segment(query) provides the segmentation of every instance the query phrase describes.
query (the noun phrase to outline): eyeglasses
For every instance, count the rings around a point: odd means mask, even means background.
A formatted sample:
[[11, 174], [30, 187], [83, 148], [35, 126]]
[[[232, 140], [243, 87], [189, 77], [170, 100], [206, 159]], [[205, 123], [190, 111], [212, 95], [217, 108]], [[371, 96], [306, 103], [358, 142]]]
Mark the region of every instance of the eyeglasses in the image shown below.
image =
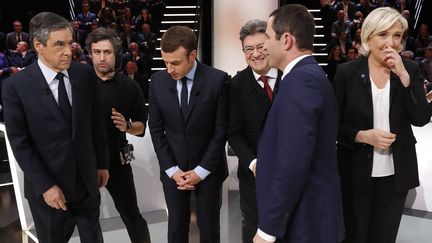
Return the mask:
[[264, 43], [262, 43], [255, 46], [245, 46], [243, 49], [244, 53], [247, 55], [252, 55], [255, 50], [256, 50], [260, 53], [261, 53], [265, 50], [264, 47]]

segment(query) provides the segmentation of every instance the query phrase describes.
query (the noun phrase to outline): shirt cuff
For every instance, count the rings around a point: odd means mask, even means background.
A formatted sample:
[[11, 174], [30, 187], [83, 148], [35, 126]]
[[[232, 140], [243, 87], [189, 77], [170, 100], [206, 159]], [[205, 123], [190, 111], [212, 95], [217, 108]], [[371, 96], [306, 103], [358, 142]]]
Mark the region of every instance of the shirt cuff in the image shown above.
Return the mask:
[[197, 166], [194, 170], [197, 175], [202, 179], [200, 180], [204, 180], [211, 172], [207, 170], [200, 166]]
[[258, 228], [257, 233], [261, 238], [269, 242], [274, 242], [276, 241], [276, 237], [271, 235], [269, 235], [264, 232]]
[[179, 167], [178, 166], [174, 166], [166, 170], [165, 171], [165, 172], [168, 176], [170, 179], [179, 169]]
[[255, 157], [254, 161], [253, 159], [249, 165], [249, 169], [253, 172], [253, 168], [256, 164], [257, 163], [257, 159]]

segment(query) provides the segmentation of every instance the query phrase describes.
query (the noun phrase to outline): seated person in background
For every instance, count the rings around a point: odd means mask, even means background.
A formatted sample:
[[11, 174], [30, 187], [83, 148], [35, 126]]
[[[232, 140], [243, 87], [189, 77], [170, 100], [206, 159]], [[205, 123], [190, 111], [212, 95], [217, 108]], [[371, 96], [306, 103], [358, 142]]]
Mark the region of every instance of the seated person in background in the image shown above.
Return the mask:
[[419, 28], [417, 37], [415, 41], [416, 53], [416, 57], [423, 58], [424, 58], [424, 53], [425, 49], [428, 45], [432, 43], [432, 36], [430, 35], [429, 28], [426, 24], [422, 24]]
[[156, 34], [151, 31], [151, 26], [145, 22], [142, 26], [142, 30], [143, 31], [138, 34], [140, 52], [143, 53], [146, 58], [147, 66], [148, 70], [147, 68], [146, 72], [149, 73], [151, 72], [151, 66], [156, 46], [157, 38]]
[[74, 42], [78, 42], [81, 46], [85, 46], [85, 41], [87, 33], [83, 30], [79, 28], [80, 25], [78, 20], [75, 19], [71, 21], [71, 22], [73, 29], [73, 38]]
[[344, 57], [342, 55], [341, 46], [337, 45], [334, 45], [331, 50], [328, 56], [328, 63], [326, 67], [326, 72], [328, 77], [330, 81], [333, 81], [334, 76], [338, 65], [346, 61]]
[[424, 77], [428, 82], [432, 82], [432, 43], [426, 48], [425, 49], [425, 58], [421, 61], [420, 65], [420, 69]]
[[92, 62], [90, 56], [86, 55], [83, 50], [81, 46], [78, 42], [73, 42], [71, 45], [72, 58], [72, 62], [78, 62], [88, 64], [90, 64], [91, 66]]
[[97, 17], [95, 13], [90, 12], [90, 6], [88, 1], [83, 1], [82, 6], [82, 12], [78, 14], [76, 18], [79, 22], [80, 28], [88, 33], [91, 32], [91, 26], [93, 22], [97, 21]]
[[100, 9], [102, 10], [98, 13], [99, 21], [99, 27], [112, 28], [113, 25], [118, 23], [116, 21], [116, 16], [114, 11], [112, 8], [106, 7], [104, 9]]
[[334, 39], [336, 39], [339, 32], [342, 31], [348, 33], [350, 30], [351, 23], [349, 20], [345, 20], [345, 14], [343, 10], [339, 10], [337, 13], [337, 20], [332, 24], [331, 37]]
[[126, 64], [124, 72], [124, 75], [128, 76], [131, 79], [136, 81], [139, 85], [140, 86], [146, 102], [147, 104], [148, 102], [149, 83], [148, 81], [149, 78], [147, 74], [143, 73], [138, 73], [138, 68], [136, 63], [131, 61], [130, 61], [126, 63]]
[[29, 47], [28, 43], [22, 41], [17, 44], [16, 51], [12, 52], [8, 59], [9, 64], [10, 68], [10, 73], [13, 74], [18, 72], [22, 70], [29, 65], [36, 61], [37, 59], [36, 55], [30, 50], [29, 51]]
[[128, 50], [129, 46], [132, 42], [138, 42], [139, 40], [138, 36], [133, 30], [132, 32], [131, 24], [127, 22], [122, 25], [123, 30], [124, 31], [119, 34], [119, 37], [122, 41], [122, 51], [125, 52]]
[[358, 59], [359, 57], [358, 53], [358, 49], [354, 47], [350, 47], [347, 52], [346, 60], [348, 61]]
[[138, 67], [138, 71], [139, 73], [143, 73], [148, 75], [147, 70], [148, 70], [147, 66], [148, 64], [147, 59], [144, 54], [140, 53], [139, 50], [138, 44], [135, 42], [131, 42], [133, 43], [130, 43], [128, 52], [127, 52], [122, 55], [122, 68], [120, 69], [124, 70], [127, 62], [131, 61], [136, 63]]
[[352, 47], [352, 42], [347, 38], [348, 34], [345, 32], [341, 30], [339, 30], [339, 32], [337, 34], [337, 39], [332, 40], [329, 44], [327, 48], [327, 49], [331, 51], [331, 48], [332, 50], [333, 46], [338, 45], [341, 47], [341, 53], [343, 58], [346, 58], [346, 54], [349, 48]]
[[10, 32], [6, 35], [6, 40], [5, 38], [6, 44], [6, 48], [9, 50], [15, 50], [16, 47], [19, 42], [24, 41], [28, 43], [29, 43], [29, 37], [28, 33], [22, 31], [22, 24], [20, 20], [15, 20], [13, 23], [13, 27], [14, 31]]

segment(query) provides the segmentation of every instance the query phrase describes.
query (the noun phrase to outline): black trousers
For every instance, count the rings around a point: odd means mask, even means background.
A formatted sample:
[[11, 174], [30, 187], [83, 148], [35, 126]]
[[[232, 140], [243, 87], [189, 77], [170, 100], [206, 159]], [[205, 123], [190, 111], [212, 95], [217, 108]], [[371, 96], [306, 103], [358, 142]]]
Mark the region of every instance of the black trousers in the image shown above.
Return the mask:
[[257, 231], [258, 219], [258, 213], [256, 197], [256, 191], [255, 178], [252, 172], [246, 171], [239, 171], [238, 174], [239, 181], [240, 201], [240, 207], [242, 214], [242, 243], [253, 243], [253, 238]]
[[163, 187], [166, 202], [168, 209], [168, 243], [189, 243], [188, 238], [190, 219], [190, 210], [191, 192], [195, 193], [197, 217], [197, 221], [201, 243], [220, 243], [220, 212], [221, 202], [222, 184], [221, 182], [213, 183], [207, 183], [210, 182], [205, 180], [197, 184], [194, 191], [184, 190], [179, 190], [175, 187], [167, 186]]
[[343, 195], [344, 216], [346, 231], [346, 238], [342, 243], [395, 243], [404, 207], [407, 191], [399, 192], [394, 192], [394, 176], [372, 178], [370, 188], [366, 194], [358, 196], [349, 196]]
[[151, 243], [150, 234], [146, 220], [143, 218], [138, 207], [136, 193], [133, 176], [132, 169], [130, 164], [125, 165], [121, 165], [120, 162], [111, 161], [110, 170], [109, 168], [110, 177], [106, 187], [112, 198], [116, 208], [120, 215], [120, 216], [126, 227], [127, 231], [132, 243]]
[[99, 221], [100, 194], [98, 193], [90, 195], [84, 185], [81, 177], [77, 174], [75, 188], [70, 199], [67, 199], [67, 210], [55, 209], [47, 205], [44, 200], [42, 195], [35, 199], [29, 199], [29, 204], [35, 225], [36, 230], [39, 243], [67, 243], [71, 237], [76, 225], [78, 228], [81, 243], [103, 243], [103, 239]]

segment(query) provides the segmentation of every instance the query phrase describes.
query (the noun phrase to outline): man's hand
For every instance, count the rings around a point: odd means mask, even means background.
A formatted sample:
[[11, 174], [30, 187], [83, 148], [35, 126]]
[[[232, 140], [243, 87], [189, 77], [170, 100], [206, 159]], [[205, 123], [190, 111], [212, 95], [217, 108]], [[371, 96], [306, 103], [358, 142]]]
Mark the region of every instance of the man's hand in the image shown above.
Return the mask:
[[258, 235], [258, 233], [256, 233], [253, 239], [253, 243], [273, 243], [269, 241], [267, 241], [265, 240]]
[[189, 185], [190, 186], [194, 186], [200, 182], [201, 180], [201, 179], [196, 173], [194, 170], [190, 170], [185, 172], [184, 172], [179, 175], [183, 177], [184, 178], [186, 179], [182, 182], [183, 183], [177, 184], [181, 187]]
[[182, 175], [186, 172], [184, 172], [180, 169], [176, 171], [172, 177], [172, 178], [176, 183], [178, 185], [177, 189], [182, 190], [193, 190], [195, 189], [194, 185], [190, 185], [187, 183], [185, 183], [187, 178], [186, 178], [183, 176]]
[[98, 169], [98, 178], [99, 186], [100, 188], [106, 186], [107, 183], [109, 178], [109, 173], [107, 169]]
[[112, 114], [111, 118], [115, 126], [122, 132], [126, 132], [128, 128], [127, 127], [127, 122], [122, 114], [116, 111], [115, 108], [112, 108]]
[[66, 201], [63, 193], [61, 189], [56, 185], [50, 188], [50, 189], [43, 193], [43, 197], [45, 202], [51, 207], [57, 209], [61, 209], [64, 211], [68, 210], [67, 209], [66, 205]]

